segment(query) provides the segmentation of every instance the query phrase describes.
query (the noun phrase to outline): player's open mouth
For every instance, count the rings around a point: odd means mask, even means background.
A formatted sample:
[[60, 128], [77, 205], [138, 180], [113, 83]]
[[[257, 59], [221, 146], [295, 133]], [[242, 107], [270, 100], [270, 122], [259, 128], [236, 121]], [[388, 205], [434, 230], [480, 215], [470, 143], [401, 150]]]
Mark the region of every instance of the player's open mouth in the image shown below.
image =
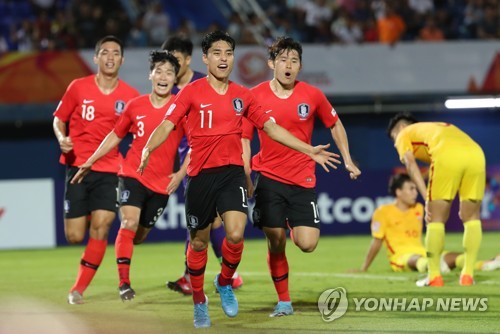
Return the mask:
[[226, 64], [222, 64], [217, 66], [219, 67], [217, 68], [222, 69], [227, 69], [228, 65]]
[[115, 66], [114, 62], [108, 62], [104, 65], [108, 68], [113, 68]]
[[161, 87], [166, 88], [168, 87], [168, 84], [162, 83], [158, 83], [157, 85]]
[[285, 72], [285, 76], [288, 77], [292, 76], [291, 75], [291, 73], [289, 72]]

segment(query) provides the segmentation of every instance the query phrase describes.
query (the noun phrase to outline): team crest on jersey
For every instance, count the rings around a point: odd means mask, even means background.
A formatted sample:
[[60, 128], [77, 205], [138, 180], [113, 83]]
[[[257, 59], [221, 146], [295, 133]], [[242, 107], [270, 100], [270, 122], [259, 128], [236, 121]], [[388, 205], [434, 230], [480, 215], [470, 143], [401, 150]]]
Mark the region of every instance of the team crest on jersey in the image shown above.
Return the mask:
[[305, 119], [309, 116], [310, 110], [310, 108], [308, 104], [303, 103], [303, 104], [298, 105], [297, 112], [298, 110], [298, 114], [301, 119]]
[[244, 107], [243, 102], [240, 98], [236, 98], [232, 100], [233, 106], [233, 107], [236, 112], [238, 114], [242, 112]]
[[123, 111], [125, 107], [126, 103], [123, 101], [121, 100], [119, 100], [115, 102], [115, 113], [117, 114], [121, 114]]

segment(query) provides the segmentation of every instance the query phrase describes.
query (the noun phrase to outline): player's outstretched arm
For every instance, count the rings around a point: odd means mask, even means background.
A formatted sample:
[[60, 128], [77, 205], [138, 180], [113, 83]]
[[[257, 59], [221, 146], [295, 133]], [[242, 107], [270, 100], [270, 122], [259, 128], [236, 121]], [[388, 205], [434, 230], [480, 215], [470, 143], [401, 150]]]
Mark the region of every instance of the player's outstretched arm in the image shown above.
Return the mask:
[[70, 152], [73, 148], [73, 144], [70, 137], [65, 135], [67, 132], [66, 123], [57, 117], [54, 117], [53, 123], [53, 127], [54, 133], [59, 143], [61, 151], [64, 153], [66, 153]]
[[327, 151], [330, 145], [331, 144], [323, 145], [319, 145], [314, 147], [298, 139], [285, 129], [278, 125], [272, 120], [268, 120], [264, 125], [263, 129], [270, 138], [288, 147], [305, 154], [322, 166], [325, 171], [329, 172], [328, 166], [334, 169], [338, 169], [335, 164], [340, 164], [339, 155], [335, 153]]
[[331, 127], [331, 131], [332, 137], [343, 158], [346, 170], [348, 171], [351, 179], [357, 179], [358, 176], [361, 175], [361, 172], [352, 160], [350, 154], [347, 135], [344, 126], [339, 118], [336, 123]]
[[168, 120], [165, 120], [161, 123], [160, 123], [152, 133], [142, 151], [141, 162], [137, 171], [142, 175], [148, 163], [150, 154], [165, 141], [168, 137], [170, 133], [174, 128], [175, 124]]
[[373, 238], [369, 249], [364, 262], [359, 271], [366, 272], [373, 261], [377, 255], [382, 245], [383, 239]]
[[89, 173], [93, 164], [105, 155], [115, 147], [121, 142], [122, 138], [118, 137], [114, 131], [111, 131], [104, 139], [101, 143], [97, 150], [88, 159], [84, 164], [80, 165], [78, 171], [72, 179], [71, 182], [72, 184], [77, 183], [81, 183], [82, 179]]

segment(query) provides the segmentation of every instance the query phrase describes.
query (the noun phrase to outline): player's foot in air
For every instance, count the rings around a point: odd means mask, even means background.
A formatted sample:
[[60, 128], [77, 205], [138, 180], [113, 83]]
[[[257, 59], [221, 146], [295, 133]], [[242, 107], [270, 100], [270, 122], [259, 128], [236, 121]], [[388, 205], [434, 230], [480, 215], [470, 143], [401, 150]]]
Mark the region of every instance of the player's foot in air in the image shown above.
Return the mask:
[[232, 286], [233, 290], [239, 289], [243, 284], [243, 280], [241, 276], [236, 272], [235, 272], [232, 278]]
[[482, 271], [493, 271], [500, 268], [500, 255], [497, 255], [494, 259], [490, 260], [484, 262], [481, 268]]
[[123, 283], [119, 288], [119, 294], [122, 301], [128, 301], [132, 300], [135, 296], [135, 292], [128, 283]]
[[238, 313], [238, 302], [234, 294], [231, 284], [223, 286], [219, 285], [218, 279], [220, 274], [217, 274], [215, 278], [214, 283], [216, 289], [219, 293], [221, 299], [221, 303], [224, 313], [229, 317], [235, 317]]
[[424, 278], [417, 281], [416, 284], [417, 287], [440, 287], [444, 286], [444, 282], [442, 276], [437, 276], [431, 280], [430, 281], [429, 277]]
[[273, 312], [268, 316], [271, 317], [278, 317], [291, 315], [293, 314], [293, 310], [292, 303], [290, 302], [279, 301], [275, 307]]
[[186, 277], [188, 275], [183, 275], [182, 277], [175, 281], [167, 281], [166, 286], [170, 289], [181, 293], [185, 295], [191, 295], [192, 293], [192, 288], [190, 283]]
[[205, 294], [205, 303], [198, 304], [194, 304], [194, 327], [197, 328], [206, 328], [211, 326], [211, 323], [210, 318], [208, 312], [208, 298]]
[[69, 293], [67, 301], [68, 301], [68, 303], [73, 305], [80, 304], [84, 304], [84, 302], [83, 297], [81, 293], [75, 290]]
[[470, 275], [463, 274], [460, 276], [459, 283], [462, 286], [471, 286], [475, 284], [473, 277]]

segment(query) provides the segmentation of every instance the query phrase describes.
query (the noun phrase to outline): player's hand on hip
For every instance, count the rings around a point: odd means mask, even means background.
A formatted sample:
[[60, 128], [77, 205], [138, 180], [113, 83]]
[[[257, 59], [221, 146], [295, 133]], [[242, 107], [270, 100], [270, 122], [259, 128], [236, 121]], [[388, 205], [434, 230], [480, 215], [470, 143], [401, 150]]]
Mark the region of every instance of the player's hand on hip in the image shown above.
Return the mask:
[[358, 178], [361, 174], [361, 172], [357, 166], [353, 163], [352, 162], [348, 164], [346, 162], [345, 167], [347, 171], [348, 171], [351, 179], [354, 180]]
[[73, 144], [71, 139], [68, 135], [68, 137], [65, 137], [59, 142], [61, 151], [64, 153], [67, 153], [73, 150]]
[[341, 164], [340, 157], [337, 153], [330, 152], [326, 150], [330, 147], [330, 143], [326, 145], [318, 145], [314, 147], [312, 152], [310, 156], [315, 162], [321, 165], [326, 172], [329, 172], [328, 166], [334, 169], [337, 169], [337, 166], [334, 164]]
[[142, 151], [141, 161], [139, 166], [137, 170], [141, 175], [144, 173], [144, 169], [145, 169], [148, 163], [149, 159], [150, 153], [149, 149], [145, 148]]
[[91, 168], [92, 164], [87, 162], [80, 166], [78, 171], [73, 177], [70, 182], [71, 184], [80, 183], [81, 183], [83, 179], [91, 170]]

